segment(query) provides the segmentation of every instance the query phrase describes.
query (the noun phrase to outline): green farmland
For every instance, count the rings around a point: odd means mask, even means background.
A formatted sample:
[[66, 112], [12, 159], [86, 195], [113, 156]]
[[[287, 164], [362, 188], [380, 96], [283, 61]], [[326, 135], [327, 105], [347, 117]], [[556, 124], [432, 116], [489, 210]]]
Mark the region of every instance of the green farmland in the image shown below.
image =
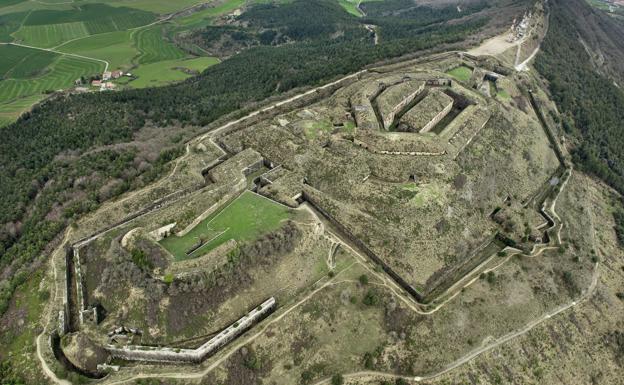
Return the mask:
[[110, 71], [119, 69], [136, 74], [137, 78], [131, 82], [126, 78], [117, 81], [122, 88], [139, 88], [160, 86], [183, 80], [219, 62], [217, 58], [192, 56], [178, 47], [171, 41], [174, 34], [210, 24], [217, 17], [234, 11], [247, 4], [266, 0], [225, 0], [182, 17], [169, 19], [170, 14], [199, 4], [197, 0], [166, 1], [161, 0], [78, 0], [71, 2], [56, 0], [28, 1], [7, 0], [0, 2], [0, 43], [12, 43], [17, 45], [0, 45], [0, 53], [4, 59], [0, 63], [0, 126], [9, 123], [28, 109], [28, 102], [34, 103], [44, 98], [45, 94], [73, 86], [75, 80], [83, 76], [87, 78], [100, 74], [106, 69]]
[[160, 86], [184, 80], [192, 76], [184, 70], [200, 72], [209, 67], [218, 63], [218, 59], [213, 57], [199, 57], [199, 58], [176, 60], [163, 61], [139, 66], [133, 73], [137, 78], [127, 84], [133, 88], [142, 88]]
[[24, 112], [30, 109], [32, 105], [33, 105], [40, 101], [43, 97], [41, 94], [31, 95], [31, 96], [18, 99], [11, 102], [5, 103], [0, 103], [0, 126], [10, 123], [14, 121]]
[[2, 61], [0, 65], [0, 76], [3, 80], [0, 84], [0, 109], [5, 117], [2, 121], [3, 123], [7, 121], [6, 117], [14, 115], [27, 109], [25, 104], [32, 100], [36, 101], [40, 100], [43, 94], [70, 86], [78, 78], [100, 72], [104, 69], [104, 63], [86, 59], [18, 46], [4, 45], [0, 47], [0, 55], [8, 59]]
[[384, 1], [382, 0], [338, 0], [338, 2], [346, 11], [355, 16], [362, 17], [363, 15], [357, 7], [359, 3], [362, 3], [376, 1]]
[[69, 56], [59, 56], [48, 68], [48, 72], [40, 76], [32, 78], [20, 79], [9, 78], [2, 81], [2, 86], [0, 89], [0, 106], [5, 103], [12, 102], [19, 98], [42, 94], [64, 88], [72, 84], [78, 78], [100, 72], [104, 69], [104, 64], [90, 60], [82, 59]]
[[[289, 218], [291, 213], [289, 209], [254, 193], [246, 191], [220, 211], [201, 222], [182, 238], [174, 235], [164, 239], [160, 243], [166, 249], [178, 260], [182, 260], [200, 256], [231, 239], [239, 241], [249, 241], [280, 227], [285, 219]], [[202, 238], [206, 243], [190, 255], [186, 256], [186, 252]]]
[[3, 59], [0, 63], [0, 76], [3, 80], [12, 78], [19, 79], [38, 76], [47, 67], [53, 63], [59, 56], [55, 53], [17, 46], [9, 45], [2, 45], [0, 48], [0, 55]]
[[168, 42], [163, 39], [164, 29], [162, 25], [156, 25], [151, 27], [142, 29], [137, 31], [133, 34], [134, 43], [139, 52], [136, 62], [140, 64], [145, 64], [175, 59], [179, 59], [185, 57], [185, 53], [173, 44]]

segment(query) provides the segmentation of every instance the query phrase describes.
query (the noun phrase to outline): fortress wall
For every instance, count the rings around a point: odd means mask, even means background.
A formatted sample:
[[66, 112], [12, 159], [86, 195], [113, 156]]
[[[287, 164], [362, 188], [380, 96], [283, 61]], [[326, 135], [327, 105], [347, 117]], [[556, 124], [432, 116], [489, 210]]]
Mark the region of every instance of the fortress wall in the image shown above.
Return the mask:
[[76, 276], [77, 298], [77, 302], [79, 309], [80, 323], [83, 324], [83, 315], [82, 311], [87, 310], [86, 297], [84, 291], [82, 276], [81, 267], [81, 262], [78, 248], [74, 248], [74, 267]]
[[[261, 108], [255, 115], [240, 119], [226, 128], [221, 129], [218, 136], [222, 137], [256, 124], [260, 122], [274, 117], [297, 108], [303, 107], [330, 96], [337, 90], [361, 79], [362, 75], [368, 72], [368, 70], [363, 70], [356, 73], [344, 77], [332, 83], [327, 84], [316, 89], [307, 92], [295, 99], [275, 103], [267, 107]], [[218, 130], [218, 127], [213, 128]]]
[[260, 305], [241, 318], [197, 349], [187, 349], [165, 348], [142, 346], [127, 346], [120, 348], [110, 345], [104, 347], [110, 353], [113, 358], [118, 358], [131, 361], [187, 363], [199, 363], [225, 345], [249, 329], [272, 312], [276, 305], [275, 297], [271, 297]]
[[560, 146], [557, 140], [555, 135], [550, 127], [547, 122], [533, 93], [529, 91], [529, 96], [530, 102], [548, 138], [559, 161], [563, 167], [567, 167], [567, 163]]
[[188, 225], [182, 230], [176, 233], [171, 235], [172, 236], [183, 237], [200, 223], [214, 213], [226, 205], [230, 201], [236, 197], [246, 189], [246, 184], [243, 179], [242, 181], [233, 186], [231, 190], [223, 194], [222, 198], [211, 206], [196, 218]]
[[69, 331], [69, 319], [70, 313], [68, 293], [69, 293], [71, 282], [71, 277], [69, 269], [68, 259], [72, 257], [73, 253], [73, 249], [70, 247], [65, 247], [65, 256], [63, 260], [64, 276], [64, 285], [60, 287], [62, 287], [62, 308], [59, 312], [58, 327], [58, 334], [61, 336]]
[[394, 123], [396, 115], [399, 114], [416, 99], [416, 97], [422, 93], [425, 89], [425, 82], [419, 88], [412, 93], [407, 96], [402, 102], [395, 106], [391, 113], [384, 119], [384, 128], [389, 129]]
[[[307, 202], [316, 210], [320, 213], [342, 233], [347, 238], [370, 258], [377, 264], [403, 289], [419, 302], [421, 302], [423, 298], [422, 294], [418, 292], [415, 288], [406, 281], [359, 239], [352, 234], [350, 230], [337, 220], [329, 213], [321, 207], [317, 200], [304, 189], [302, 195], [303, 199]], [[307, 184], [304, 188], [316, 190]]]
[[434, 127], [445, 117], [446, 117], [453, 107], [453, 100], [451, 100], [447, 106], [439, 113], [428, 123], [420, 130], [420, 133], [424, 133], [428, 132]]

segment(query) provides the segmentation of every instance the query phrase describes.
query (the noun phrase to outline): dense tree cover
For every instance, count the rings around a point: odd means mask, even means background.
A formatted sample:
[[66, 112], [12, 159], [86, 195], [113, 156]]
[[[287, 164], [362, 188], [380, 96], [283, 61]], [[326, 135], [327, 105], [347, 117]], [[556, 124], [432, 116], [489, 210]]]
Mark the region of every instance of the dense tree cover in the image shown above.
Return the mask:
[[423, 6], [418, 6], [411, 0], [399, 0], [397, 1], [387, 1], [363, 3], [361, 6], [366, 13], [366, 17], [363, 19], [363, 23], [375, 25], [380, 27], [380, 35], [385, 39], [389, 38], [392, 39], [403, 38], [411, 36], [415, 33], [422, 33], [424, 27], [432, 26], [438, 23], [463, 17], [480, 11], [488, 7], [487, 2], [478, 2], [461, 6], [462, 11], [458, 12], [457, 5], [435, 6], [437, 7]]
[[[479, 29], [486, 21], [480, 20], [419, 29], [410, 27], [410, 33], [400, 37], [386, 39], [376, 46], [361, 34], [344, 34], [342, 38], [328, 37], [328, 31], [344, 31], [346, 25], [364, 30], [357, 18], [350, 16], [327, 0], [302, 0], [282, 6], [302, 7], [298, 23], [311, 26], [297, 28], [288, 21], [288, 12], [274, 11], [285, 20], [268, 20], [264, 8], [252, 8], [258, 16], [257, 25], [274, 28], [264, 30], [290, 34], [301, 41], [278, 46], [266, 45], [252, 48], [208, 69], [198, 77], [170, 87], [66, 96], [43, 104], [11, 125], [0, 128], [0, 196], [0, 267], [11, 280], [0, 283], [0, 314], [5, 309], [14, 289], [28, 273], [26, 268], [62, 230], [74, 218], [97, 207], [103, 201], [150, 182], [164, 169], [166, 162], [179, 154], [180, 146], [166, 150], [155, 159], [139, 159], [132, 148], [91, 150], [106, 145], [131, 141], [135, 133], [148, 123], [168, 130], [171, 125], [204, 125], [251, 102], [263, 99], [297, 87], [315, 85], [344, 74], [352, 73], [369, 64], [446, 43], [458, 42]], [[327, 7], [334, 16], [323, 14], [302, 18], [310, 7]], [[318, 22], [326, 19], [333, 26], [321, 27]]]
[[338, 2], [329, 0], [310, 0], [306, 1], [297, 1], [293, 3], [284, 5], [266, 4], [259, 4], [252, 7], [238, 18], [248, 27], [264, 30], [270, 30], [285, 36], [290, 40], [300, 41], [317, 39], [322, 38], [331, 39], [333, 34], [339, 33], [340, 38], [362, 37], [365, 31], [354, 16], [344, 11]]
[[616, 233], [618, 240], [620, 243], [620, 245], [624, 246], [624, 211], [620, 209], [614, 212], [615, 228]]
[[374, 25], [383, 39], [383, 44], [391, 44], [398, 39], [411, 39], [424, 34], [437, 32], [441, 35], [445, 34], [445, 30], [440, 30], [440, 23], [466, 16], [487, 8], [487, 3], [477, 3], [465, 6], [459, 13], [456, 6], [416, 6], [412, 1], [396, 0], [368, 3], [361, 6], [372, 8], [365, 18], [360, 18], [344, 12], [339, 4], [332, 0], [309, 0], [280, 5], [270, 4], [257, 4], [237, 18], [236, 25], [210, 26], [191, 34], [188, 39], [213, 53], [222, 52], [228, 48], [238, 49], [258, 45], [279, 45], [294, 41], [301, 42], [321, 42], [360, 43], [360, 48], [366, 52], [370, 50], [370, 32], [365, 29], [364, 25]]
[[26, 384], [25, 380], [20, 374], [15, 371], [9, 361], [0, 361], [0, 384], [5, 385], [19, 385]]
[[552, 6], [549, 31], [543, 43], [541, 52], [536, 61], [536, 69], [547, 78], [553, 98], [564, 116], [562, 123], [565, 131], [576, 139], [576, 145], [573, 151], [573, 158], [584, 170], [596, 175], [620, 192], [624, 192], [624, 138], [622, 134], [624, 118], [624, 92], [614, 84], [613, 80], [599, 73], [593, 65], [590, 57], [579, 39], [579, 31], [576, 24], [584, 21], [572, 19], [565, 9], [568, 5], [561, 1], [555, 1]]

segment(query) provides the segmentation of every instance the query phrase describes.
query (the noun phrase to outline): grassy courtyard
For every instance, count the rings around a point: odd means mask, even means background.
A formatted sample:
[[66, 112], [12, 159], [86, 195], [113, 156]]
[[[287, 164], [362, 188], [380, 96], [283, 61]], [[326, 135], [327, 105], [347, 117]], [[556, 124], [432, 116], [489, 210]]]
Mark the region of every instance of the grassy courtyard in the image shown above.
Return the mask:
[[460, 81], [465, 82], [469, 81], [472, 75], [472, 69], [469, 68], [465, 66], [459, 66], [447, 72], [447, 74], [451, 75], [451, 76]]
[[[187, 234], [181, 237], [173, 235], [162, 240], [160, 244], [173, 255], [176, 260], [183, 260], [200, 256], [231, 239], [239, 241], [249, 241], [278, 228], [282, 225], [284, 220], [290, 217], [291, 213], [289, 209], [263, 197], [246, 190], [245, 192], [225, 207], [201, 222]], [[189, 255], [185, 255], [187, 251], [201, 239], [206, 243]]]

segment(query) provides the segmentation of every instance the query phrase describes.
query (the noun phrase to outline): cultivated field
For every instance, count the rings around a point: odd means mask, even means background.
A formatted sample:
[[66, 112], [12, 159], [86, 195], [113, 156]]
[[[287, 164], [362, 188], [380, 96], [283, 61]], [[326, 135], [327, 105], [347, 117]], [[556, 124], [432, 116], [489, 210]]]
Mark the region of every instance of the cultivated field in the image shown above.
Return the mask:
[[180, 18], [171, 18], [169, 14], [196, 5], [195, 1], [168, 2], [158, 1], [103, 0], [98, 2], [34, 1], [7, 1], [0, 3], [0, 42], [17, 44], [0, 46], [0, 52], [5, 59], [0, 64], [0, 75], [4, 79], [0, 84], [0, 106], [4, 112], [0, 123], [4, 125], [23, 112], [28, 100], [39, 100], [44, 93], [66, 89], [74, 85], [74, 81], [82, 76], [88, 80], [92, 77], [100, 75], [106, 69], [110, 71], [119, 69], [137, 74], [136, 81], [121, 80], [118, 88], [139, 88], [160, 86], [185, 79], [218, 62], [216, 58], [191, 56], [172, 43], [172, 34], [187, 31], [200, 19], [202, 25], [206, 25], [219, 16], [233, 11], [246, 4], [246, 0], [229, 0], [186, 14]]
[[68, 56], [57, 56], [51, 64], [44, 68], [47, 71], [35, 77], [8, 78], [2, 81], [0, 91], [0, 106], [8, 112], [12, 111], [10, 106], [19, 106], [22, 111], [24, 108], [24, 97], [37, 99], [39, 95], [55, 91], [63, 88], [72, 83], [78, 78], [102, 71], [104, 67], [102, 63], [80, 58]]
[[132, 74], [138, 78], [127, 83], [131, 88], [141, 88], [159, 86], [184, 80], [192, 76], [191, 73], [198, 73], [207, 68], [218, 63], [218, 59], [211, 57], [198, 57], [200, 58], [174, 60], [170, 60], [147, 64], [139, 66]]
[[168, 60], [179, 59], [185, 56], [185, 53], [174, 45], [163, 40], [163, 25], [155, 25], [155, 26], [138, 30], [133, 35], [134, 43], [140, 54], [135, 59], [138, 64], [145, 64]]

